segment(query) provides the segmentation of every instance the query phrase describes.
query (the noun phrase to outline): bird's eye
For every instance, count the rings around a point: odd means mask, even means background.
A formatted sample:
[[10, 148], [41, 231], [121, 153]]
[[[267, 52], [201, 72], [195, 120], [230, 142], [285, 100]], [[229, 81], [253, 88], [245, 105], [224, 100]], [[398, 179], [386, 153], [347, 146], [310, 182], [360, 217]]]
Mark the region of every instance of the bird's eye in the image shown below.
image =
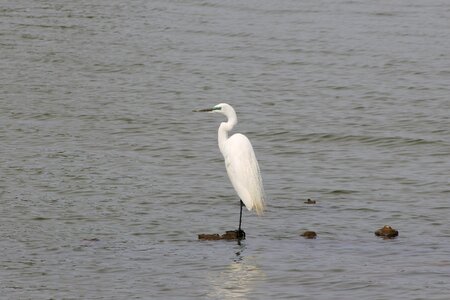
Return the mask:
[[213, 110], [221, 110], [222, 107], [218, 106], [220, 107], [214, 107]]

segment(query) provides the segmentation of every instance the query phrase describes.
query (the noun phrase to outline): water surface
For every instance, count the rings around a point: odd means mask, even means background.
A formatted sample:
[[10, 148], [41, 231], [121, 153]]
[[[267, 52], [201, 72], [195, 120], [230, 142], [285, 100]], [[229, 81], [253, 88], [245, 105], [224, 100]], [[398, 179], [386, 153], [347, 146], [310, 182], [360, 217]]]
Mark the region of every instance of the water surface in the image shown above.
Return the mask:
[[[450, 292], [450, 231], [448, 226], [450, 185], [450, 100], [450, 10], [445, 0], [417, 1], [211, 1], [5, 1], [0, 5], [0, 234], [0, 291], [7, 299], [447, 299]], [[235, 130], [250, 137], [259, 160], [268, 199], [268, 210], [263, 218], [244, 211], [244, 227], [248, 237], [240, 246], [233, 242], [198, 242], [198, 233], [220, 233], [237, 228], [239, 203], [228, 180], [215, 137], [222, 116], [192, 113], [193, 109], [208, 107], [224, 101], [234, 105], [240, 122]], [[387, 223], [401, 232], [396, 240], [381, 240], [372, 233]], [[307, 229], [318, 232], [317, 240], [306, 240], [298, 235]], [[316, 206], [303, 204], [308, 197], [317, 200]]]

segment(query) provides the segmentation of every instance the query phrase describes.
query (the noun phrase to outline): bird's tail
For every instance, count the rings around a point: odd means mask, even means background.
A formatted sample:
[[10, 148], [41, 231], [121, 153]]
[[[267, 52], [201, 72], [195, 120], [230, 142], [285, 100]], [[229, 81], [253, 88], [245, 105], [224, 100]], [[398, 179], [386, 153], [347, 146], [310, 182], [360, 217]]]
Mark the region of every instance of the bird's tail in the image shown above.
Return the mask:
[[256, 213], [259, 216], [263, 215], [265, 210], [266, 205], [265, 204], [264, 196], [262, 196], [259, 201], [255, 201], [254, 205]]

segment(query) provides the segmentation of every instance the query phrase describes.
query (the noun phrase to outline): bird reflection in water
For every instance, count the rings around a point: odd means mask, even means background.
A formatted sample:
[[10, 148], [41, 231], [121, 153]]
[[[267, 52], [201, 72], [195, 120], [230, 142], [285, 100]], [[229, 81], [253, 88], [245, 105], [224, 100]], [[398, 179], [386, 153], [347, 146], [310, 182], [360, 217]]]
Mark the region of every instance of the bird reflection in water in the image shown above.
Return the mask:
[[232, 261], [229, 265], [224, 266], [222, 271], [218, 274], [214, 273], [209, 275], [211, 286], [211, 290], [207, 297], [214, 299], [248, 299], [251, 295], [255, 296], [254, 292], [259, 284], [265, 280], [265, 274], [257, 265], [257, 259], [253, 257], [242, 256], [245, 249], [245, 245], [241, 244], [236, 246], [235, 252]]

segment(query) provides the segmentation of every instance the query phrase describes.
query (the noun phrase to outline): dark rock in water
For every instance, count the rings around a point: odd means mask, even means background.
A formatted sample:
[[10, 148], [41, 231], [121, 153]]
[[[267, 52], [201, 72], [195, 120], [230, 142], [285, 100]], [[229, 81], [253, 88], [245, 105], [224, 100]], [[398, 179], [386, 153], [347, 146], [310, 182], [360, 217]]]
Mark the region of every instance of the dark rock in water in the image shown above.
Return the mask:
[[233, 231], [227, 231], [223, 234], [222, 235], [216, 234], [199, 234], [198, 237], [199, 240], [241, 240], [245, 239], [245, 233], [243, 230], [239, 231], [240, 230], [237, 230]]
[[388, 225], [385, 225], [385, 226], [375, 231], [375, 235], [381, 237], [382, 237], [385, 239], [390, 239], [394, 238], [398, 236], [398, 231]]
[[307, 204], [316, 204], [316, 201], [315, 200], [307, 199], [308, 200], [303, 203]]
[[317, 236], [316, 232], [312, 231], [306, 231], [300, 235], [308, 239], [315, 239]]
[[218, 234], [199, 234], [198, 237], [198, 239], [203, 240], [220, 240], [221, 238], [222, 237]]
[[225, 234], [221, 235], [222, 239], [229, 240], [234, 240], [238, 238], [238, 236], [237, 231], [226, 231]]

